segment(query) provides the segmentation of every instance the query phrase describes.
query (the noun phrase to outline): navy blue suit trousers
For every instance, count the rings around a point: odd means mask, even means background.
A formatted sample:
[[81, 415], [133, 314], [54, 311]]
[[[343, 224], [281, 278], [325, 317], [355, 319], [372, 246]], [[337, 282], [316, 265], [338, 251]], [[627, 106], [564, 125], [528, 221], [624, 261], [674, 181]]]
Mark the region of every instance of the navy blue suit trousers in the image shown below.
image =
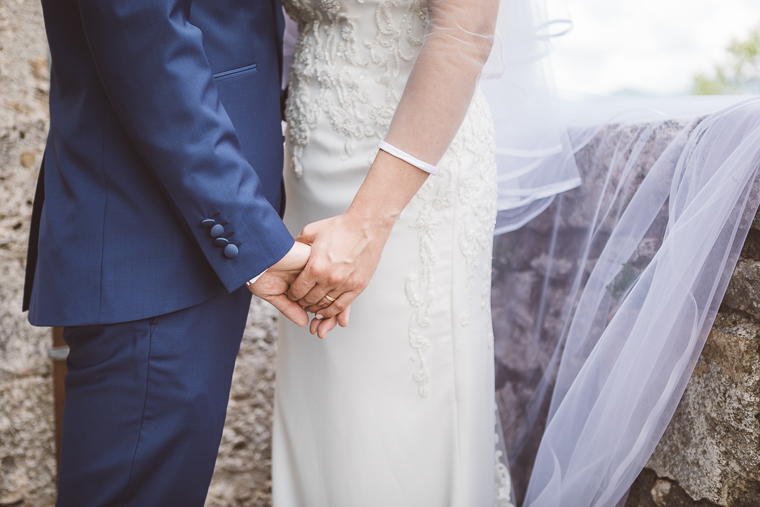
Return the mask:
[[211, 479], [222, 433], [234, 365], [249, 308], [251, 294], [245, 287], [231, 294], [221, 291], [208, 301], [191, 308], [156, 317], [117, 324], [64, 328], [64, 338], [71, 350], [67, 361], [66, 394], [57, 507], [203, 507]]

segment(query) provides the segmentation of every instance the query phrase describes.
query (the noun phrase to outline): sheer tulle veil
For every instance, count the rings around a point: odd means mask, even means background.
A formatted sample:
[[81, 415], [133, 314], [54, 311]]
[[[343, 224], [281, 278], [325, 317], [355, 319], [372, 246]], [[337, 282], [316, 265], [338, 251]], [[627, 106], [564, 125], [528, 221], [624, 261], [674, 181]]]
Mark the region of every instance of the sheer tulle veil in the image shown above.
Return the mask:
[[[570, 28], [569, 16], [556, 15], [540, 0], [510, 2], [506, 7], [506, 21], [500, 22], [507, 55], [502, 73], [482, 79], [496, 122], [500, 188], [498, 235], [497, 247], [507, 252], [493, 300], [497, 350], [513, 355], [513, 363], [536, 361], [536, 369], [524, 368], [530, 398], [501, 400], [501, 410], [519, 412], [501, 418], [514, 426], [505, 427], [513, 472], [524, 474], [533, 465], [522, 505], [526, 507], [611, 507], [624, 504], [628, 489], [647, 462], [670, 421], [705, 343], [758, 205], [758, 169], [760, 165], [760, 99], [666, 101], [653, 105], [633, 100], [600, 106], [574, 107], [572, 114], [560, 114], [549, 67], [550, 38]], [[544, 275], [526, 288], [518, 285], [526, 264], [540, 265]], [[580, 181], [574, 155], [583, 161], [584, 186], [573, 189]], [[522, 335], [515, 344], [515, 329], [523, 327]], [[536, 312], [533, 316], [520, 315], [521, 308]], [[544, 212], [537, 224], [528, 223]]]
[[519, 228], [546, 209], [556, 194], [577, 187], [581, 183], [554, 85], [549, 58], [553, 38], [568, 32], [573, 27], [564, 1], [528, 0], [510, 0], [501, 2], [497, 27], [497, 35], [491, 55], [484, 69], [480, 85], [488, 101], [494, 119], [496, 138], [495, 150], [498, 170], [499, 189], [496, 234], [508, 232]]
[[[760, 99], [753, 98], [690, 121], [662, 119], [630, 124], [618, 117], [615, 124], [571, 131], [581, 145], [596, 132], [594, 144], [579, 153], [588, 185], [559, 196], [541, 220], [546, 235], [536, 240], [534, 224], [503, 237], [543, 257], [547, 268], [537, 307], [556, 306], [536, 317], [535, 333], [524, 334], [521, 351], [549, 350], [541, 378], [529, 401], [522, 403], [524, 428], [543, 428], [542, 417], [547, 417], [537, 454], [530, 444], [530, 431], [513, 431], [508, 445], [514, 456], [523, 451], [522, 468], [535, 459], [523, 505], [541, 507], [622, 505], [629, 488], [647, 462], [670, 421], [706, 341], [758, 205], [758, 169], [760, 165]], [[517, 293], [493, 304], [519, 306], [525, 302]], [[518, 326], [517, 319], [508, 316], [497, 324], [503, 328]], [[497, 331], [495, 347], [511, 347]], [[602, 154], [598, 147], [606, 145], [610, 151]], [[574, 257], [572, 266], [564, 261]]]

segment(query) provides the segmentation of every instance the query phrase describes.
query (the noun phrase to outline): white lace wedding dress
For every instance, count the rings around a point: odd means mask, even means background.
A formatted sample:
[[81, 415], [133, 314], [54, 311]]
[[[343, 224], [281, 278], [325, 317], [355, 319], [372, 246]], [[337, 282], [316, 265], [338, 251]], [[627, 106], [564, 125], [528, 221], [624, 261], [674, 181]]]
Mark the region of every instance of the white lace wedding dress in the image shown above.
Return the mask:
[[[275, 507], [486, 507], [495, 505], [495, 477], [493, 352], [490, 307], [491, 248], [496, 209], [496, 170], [493, 152], [493, 124], [485, 99], [477, 92], [458, 134], [438, 166], [440, 175], [430, 177], [398, 219], [371, 284], [353, 304], [350, 325], [320, 340], [282, 318], [279, 337], [273, 448], [273, 494]], [[286, 11], [299, 23], [300, 31], [291, 71], [285, 180], [288, 199], [285, 221], [294, 235], [309, 223], [345, 212], [367, 173], [390, 122], [422, 42], [427, 12], [424, 0], [285, 0]], [[509, 479], [502, 467], [501, 497], [509, 496]]]

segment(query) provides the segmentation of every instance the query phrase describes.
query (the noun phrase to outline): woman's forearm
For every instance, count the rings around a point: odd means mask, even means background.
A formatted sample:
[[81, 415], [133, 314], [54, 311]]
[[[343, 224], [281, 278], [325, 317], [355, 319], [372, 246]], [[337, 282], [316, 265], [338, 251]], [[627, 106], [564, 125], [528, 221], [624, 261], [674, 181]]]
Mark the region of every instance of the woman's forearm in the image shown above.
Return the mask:
[[402, 160], [381, 150], [372, 165], [364, 182], [357, 193], [347, 213], [368, 226], [389, 233], [401, 212], [407, 205], [429, 177], [429, 173], [417, 168]]

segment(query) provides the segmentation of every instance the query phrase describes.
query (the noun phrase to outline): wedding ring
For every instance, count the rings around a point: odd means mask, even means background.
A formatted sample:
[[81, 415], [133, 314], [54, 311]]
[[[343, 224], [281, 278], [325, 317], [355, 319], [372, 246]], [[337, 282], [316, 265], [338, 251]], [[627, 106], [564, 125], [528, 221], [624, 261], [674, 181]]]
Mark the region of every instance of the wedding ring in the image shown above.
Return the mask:
[[325, 295], [324, 298], [328, 300], [330, 303], [334, 303], [336, 300], [336, 299], [328, 295]]

